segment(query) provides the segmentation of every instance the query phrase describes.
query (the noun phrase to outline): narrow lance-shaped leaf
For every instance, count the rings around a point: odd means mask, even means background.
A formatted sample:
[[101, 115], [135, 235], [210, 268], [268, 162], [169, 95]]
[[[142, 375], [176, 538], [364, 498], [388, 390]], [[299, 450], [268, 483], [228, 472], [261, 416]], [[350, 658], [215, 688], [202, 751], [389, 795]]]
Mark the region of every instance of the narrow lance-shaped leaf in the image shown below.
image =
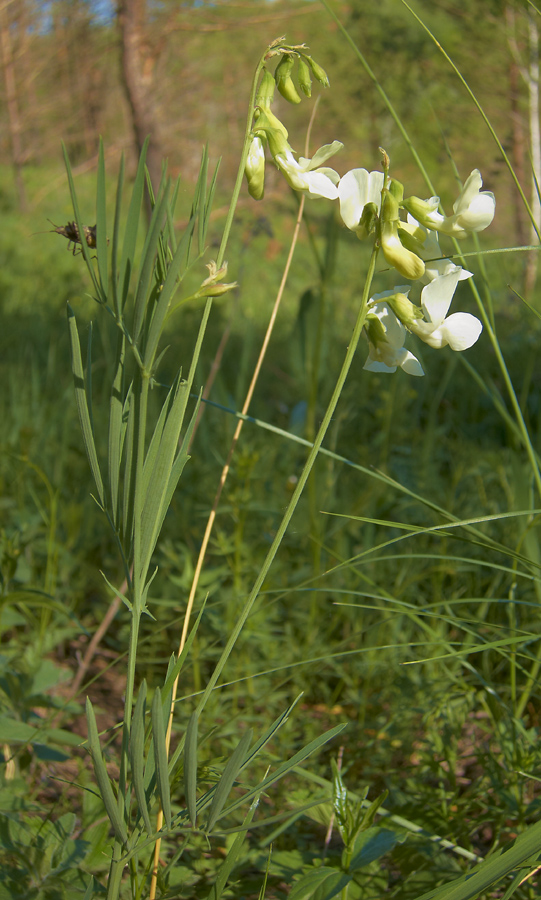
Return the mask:
[[153, 313], [148, 332], [148, 337], [144, 355], [144, 364], [147, 371], [152, 369], [163, 327], [168, 311], [171, 300], [178, 287], [178, 280], [184, 273], [187, 261], [187, 249], [195, 224], [195, 220], [192, 216], [187, 226], [168, 269], [166, 278], [157, 299], [156, 307]]
[[197, 781], [197, 750], [198, 728], [198, 716], [195, 711], [190, 718], [186, 732], [184, 754], [184, 771], [185, 793], [186, 804], [190, 820], [194, 828], [196, 827], [197, 813], [197, 799], [196, 795]]
[[280, 764], [276, 770], [270, 775], [263, 779], [260, 783], [250, 790], [241, 798], [233, 802], [230, 806], [225, 809], [223, 815], [228, 815], [259, 793], [261, 793], [283, 777], [316, 751], [324, 744], [331, 740], [336, 736], [343, 731], [347, 725], [343, 724], [334, 727], [322, 735], [319, 736], [295, 754], [288, 760]]
[[133, 343], [138, 344], [149, 298], [150, 286], [155, 264], [156, 255], [169, 194], [170, 186], [169, 180], [165, 185], [161, 185], [157, 204], [154, 208], [142, 253], [139, 276], [135, 295], [132, 334]]
[[120, 219], [122, 207], [122, 199], [124, 176], [124, 155], [122, 153], [120, 163], [117, 184], [113, 229], [112, 240], [111, 263], [112, 269], [112, 286], [113, 302], [115, 313], [118, 323], [122, 322], [122, 308], [119, 287], [119, 241]]
[[115, 529], [118, 529], [118, 508], [123, 436], [123, 418], [124, 404], [123, 400], [125, 349], [125, 336], [119, 332], [117, 336], [116, 370], [113, 382], [110, 402], [108, 455], [109, 477], [109, 485], [111, 504], [111, 515]]
[[241, 739], [227, 763], [215, 791], [209, 812], [207, 827], [207, 831], [211, 831], [215, 824], [223, 808], [247, 754], [252, 740], [253, 733], [252, 729], [248, 729]]
[[230, 875], [238, 859], [247, 835], [247, 830], [253, 818], [259, 802], [259, 798], [256, 798], [251, 805], [248, 812], [243, 821], [243, 830], [237, 834], [233, 843], [228, 850], [227, 855], [219, 870], [211, 890], [206, 900], [219, 900], [225, 888]]
[[134, 710], [130, 735], [130, 759], [132, 774], [132, 780], [136, 798], [143, 821], [148, 834], [152, 834], [153, 832], [145, 791], [144, 778], [145, 719], [146, 703], [146, 681], [142, 681], [136, 705]]
[[[134, 259], [139, 221], [141, 210], [145, 180], [145, 164], [149, 140], [147, 136], [143, 146], [133, 187], [124, 236], [122, 255], [118, 272], [119, 309], [123, 310], [126, 301], [134, 268]], [[119, 201], [117, 197], [117, 204], [119, 207]]]
[[116, 837], [121, 843], [126, 844], [128, 839], [125, 822], [121, 817], [102, 755], [101, 750], [94, 711], [90, 701], [87, 697], [86, 709], [88, 728], [88, 741], [100, 794]]
[[168, 757], [165, 739], [165, 732], [160, 689], [156, 688], [154, 695], [151, 712], [156, 771], [156, 777], [157, 787], [167, 828], [171, 828], [171, 812], [170, 789], [168, 767]]
[[62, 147], [63, 151], [71, 197], [74, 211], [74, 215], [80, 238], [81, 246], [81, 251], [93, 283], [96, 295], [96, 299], [101, 303], [106, 303], [107, 298], [102, 291], [93, 267], [89, 249], [84, 234], [84, 223], [80, 213], [75, 188], [74, 182], [68, 155], [64, 144], [62, 142]]
[[96, 251], [101, 290], [103, 297], [107, 297], [108, 291], [107, 237], [106, 198], [105, 169], [103, 141], [100, 137], [98, 156], [97, 184], [96, 205]]
[[103, 484], [94, 440], [90, 416], [85, 389], [85, 380], [82, 362], [77, 326], [74, 313], [68, 304], [68, 321], [73, 375], [74, 379], [76, 402], [84, 443], [100, 503], [105, 508]]

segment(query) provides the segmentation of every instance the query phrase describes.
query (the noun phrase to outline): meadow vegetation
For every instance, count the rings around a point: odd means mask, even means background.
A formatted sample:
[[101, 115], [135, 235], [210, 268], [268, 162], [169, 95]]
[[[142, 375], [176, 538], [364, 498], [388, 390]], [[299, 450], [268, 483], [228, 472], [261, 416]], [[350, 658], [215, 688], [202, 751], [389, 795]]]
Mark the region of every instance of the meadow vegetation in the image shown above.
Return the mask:
[[[128, 205], [145, 180], [111, 105], [121, 89], [113, 79], [100, 109], [104, 149], [88, 172], [78, 170], [89, 148], [58, 120], [34, 123], [49, 138], [23, 168], [28, 211], [20, 211], [6, 154], [0, 169], [1, 422], [0, 486], [0, 731], [4, 760], [0, 796], [0, 899], [56, 900], [99, 897], [264, 897], [325, 900], [533, 898], [539, 893], [541, 597], [538, 288], [525, 289], [530, 220], [501, 152], [509, 147], [509, 59], [505, 12], [496, 2], [417, 4], [428, 33], [400, 0], [332, 7], [373, 70], [382, 95], [327, 9], [298, 3], [294, 22], [284, 4], [252, 4], [263, 20], [235, 30], [236, 5], [195, 4], [179, 13], [181, 24], [220, 20], [224, 28], [190, 32], [180, 61], [171, 37], [160, 59], [158, 106], [164, 147], [180, 189], [158, 187], [151, 226]], [[408, 139], [436, 183], [446, 211], [475, 166], [496, 196], [496, 217], [489, 230], [460, 244], [480, 294], [460, 282], [456, 306], [487, 318], [479, 341], [465, 352], [435, 351], [413, 336], [408, 345], [423, 364], [425, 378], [363, 371], [368, 345], [362, 337], [323, 444], [280, 546], [249, 609], [245, 606], [297, 485], [329, 403], [358, 314], [371, 249], [341, 223], [335, 203], [307, 200], [282, 305], [222, 496], [196, 595], [185, 658], [176, 657], [202, 537], [292, 241], [300, 199], [268, 160], [266, 197], [256, 205], [244, 187], [225, 253], [224, 224], [241, 153], [253, 71], [268, 44], [285, 30], [294, 45], [306, 41], [331, 78], [312, 123], [311, 149], [340, 138], [347, 147], [331, 161], [341, 173], [358, 166], [380, 169], [382, 145], [391, 158], [391, 174], [421, 198], [429, 195]], [[163, 405], [186, 455], [199, 401], [214, 366], [216, 372], [151, 559], [138, 565], [137, 510], [159, 486], [119, 460], [121, 510], [114, 511], [111, 421], [128, 421], [146, 454]], [[185, 302], [162, 326], [160, 349], [168, 348], [150, 382], [123, 330], [121, 266], [137, 272], [156, 224], [146, 310], [158, 308], [160, 292], [178, 262]], [[73, 254], [49, 223], [106, 221], [108, 244]], [[224, 254], [237, 288], [213, 299], [194, 297], [207, 273], [203, 264]], [[301, 153], [315, 99], [293, 107], [279, 97], [274, 108]], [[102, 21], [83, 45], [105, 68], [113, 31]], [[430, 32], [444, 45], [494, 127], [499, 145]], [[174, 673], [180, 674], [168, 770], [164, 737]], [[84, 655], [120, 591], [126, 596], [90, 658]], [[381, 255], [372, 292], [392, 288], [397, 278]], [[158, 806], [165, 814], [157, 879], [151, 877]], [[101, 500], [88, 464], [92, 449], [108, 477]], [[54, 140], [64, 136], [73, 173], [72, 196]], [[136, 786], [136, 728], [144, 782], [152, 829]], [[182, 416], [167, 397], [172, 384], [181, 393], [190, 377]], [[61, 104], [73, 103], [83, 84], [74, 78], [72, 96], [59, 76]], [[116, 203], [121, 147], [128, 151], [124, 190]], [[247, 769], [251, 732], [268, 742]], [[244, 608], [248, 614], [226, 661], [222, 654]], [[83, 390], [92, 402], [84, 440], [80, 427]], [[143, 349], [152, 341], [152, 315], [140, 318]], [[199, 355], [193, 349], [206, 310], [210, 313]], [[157, 35], [166, 3], [151, 18], [150, 39]], [[76, 369], [75, 318], [85, 370]], [[30, 39], [55, 46], [53, 28]], [[211, 211], [214, 165], [223, 152]], [[113, 382], [126, 353], [126, 380]], [[133, 309], [134, 280], [123, 300]], [[186, 258], [175, 252], [188, 234]], [[112, 414], [111, 396], [125, 403]]]

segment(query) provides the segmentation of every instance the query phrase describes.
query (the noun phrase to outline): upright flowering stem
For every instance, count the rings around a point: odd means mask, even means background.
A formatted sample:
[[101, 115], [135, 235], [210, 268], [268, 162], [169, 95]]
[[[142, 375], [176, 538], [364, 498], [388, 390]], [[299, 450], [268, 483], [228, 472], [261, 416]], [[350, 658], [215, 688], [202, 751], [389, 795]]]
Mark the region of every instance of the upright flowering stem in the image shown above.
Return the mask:
[[221, 673], [251, 611], [286, 532], [318, 455], [320, 449], [329, 427], [356, 352], [367, 314], [367, 306], [379, 247], [374, 246], [369, 265], [361, 303], [352, 335], [342, 367], [321, 425], [296, 487], [259, 574], [212, 675], [209, 680], [197, 708], [197, 714], [201, 713]]

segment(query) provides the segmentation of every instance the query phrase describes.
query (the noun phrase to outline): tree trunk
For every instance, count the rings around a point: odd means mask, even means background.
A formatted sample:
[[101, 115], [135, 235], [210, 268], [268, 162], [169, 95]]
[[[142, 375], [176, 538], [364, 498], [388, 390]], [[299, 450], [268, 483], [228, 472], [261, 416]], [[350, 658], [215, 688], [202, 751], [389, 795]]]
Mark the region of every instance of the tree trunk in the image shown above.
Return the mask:
[[15, 183], [20, 210], [25, 211], [27, 207], [25, 187], [22, 172], [23, 162], [21, 136], [21, 125], [19, 113], [15, 74], [9, 24], [5, 3], [0, 8], [0, 41], [2, 53], [2, 61], [6, 94], [6, 99], [11, 145], [12, 161], [15, 177]]
[[[541, 231], [541, 202], [540, 198], [541, 182], [541, 146], [539, 96], [539, 34], [537, 22], [531, 12], [528, 12], [529, 61], [528, 70], [528, 90], [530, 133], [530, 145], [532, 172], [531, 206], [535, 223], [531, 228], [531, 244], [539, 244], [539, 235]], [[526, 282], [525, 291], [527, 295], [533, 292], [536, 280], [538, 252], [533, 251], [529, 254], [526, 275]]]
[[122, 52], [122, 79], [130, 110], [135, 148], [139, 157], [145, 138], [150, 135], [150, 143], [147, 156], [147, 165], [154, 191], [156, 191], [160, 180], [162, 155], [160, 147], [159, 128], [154, 112], [152, 89], [152, 62], [149, 54], [145, 50], [145, 34], [146, 0], [118, 0], [118, 20], [121, 38]]

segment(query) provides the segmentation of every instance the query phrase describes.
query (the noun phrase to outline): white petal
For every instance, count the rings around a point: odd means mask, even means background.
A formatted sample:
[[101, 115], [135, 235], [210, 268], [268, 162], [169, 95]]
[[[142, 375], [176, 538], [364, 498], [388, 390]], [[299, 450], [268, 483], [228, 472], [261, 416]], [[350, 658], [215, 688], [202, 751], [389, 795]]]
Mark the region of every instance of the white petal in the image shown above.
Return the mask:
[[493, 192], [482, 192], [475, 197], [464, 212], [459, 213], [456, 220], [459, 226], [468, 231], [479, 231], [483, 230], [490, 225], [494, 217], [495, 211], [495, 198]]
[[424, 372], [421, 365], [418, 360], [413, 354], [406, 350], [403, 350], [403, 356], [401, 361], [399, 364], [406, 373], [415, 376], [424, 376]]
[[334, 141], [330, 144], [324, 145], [315, 152], [311, 160], [300, 157], [299, 161], [301, 164], [308, 163], [308, 169], [314, 169], [318, 168], [321, 166], [332, 156], [341, 150], [344, 146], [342, 142], [338, 141]]
[[440, 330], [445, 341], [454, 351], [461, 351], [469, 348], [477, 341], [482, 331], [483, 326], [478, 318], [468, 313], [455, 313], [448, 317], [444, 322]]
[[423, 290], [421, 296], [421, 305], [428, 323], [437, 328], [443, 321], [451, 303], [459, 279], [460, 271], [453, 271], [448, 274], [440, 276], [429, 283]]
[[351, 230], [355, 230], [359, 223], [365, 205], [369, 202], [374, 202], [379, 210], [381, 205], [381, 190], [383, 186], [384, 173], [376, 172], [369, 172], [362, 168], [349, 170], [340, 180], [338, 187], [338, 193], [340, 204], [340, 215], [345, 225]]
[[307, 191], [307, 196], [312, 199], [324, 198], [333, 200], [338, 198], [338, 191], [336, 186], [333, 182], [330, 177], [318, 171], [318, 172], [308, 172], [305, 177], [306, 187], [301, 189]]
[[474, 169], [466, 181], [459, 196], [453, 206], [454, 213], [457, 214], [467, 209], [476, 196], [479, 192], [483, 183], [479, 169]]
[[406, 336], [406, 329], [386, 302], [378, 302], [370, 309], [378, 318], [385, 329], [387, 345], [394, 351], [403, 347]]

